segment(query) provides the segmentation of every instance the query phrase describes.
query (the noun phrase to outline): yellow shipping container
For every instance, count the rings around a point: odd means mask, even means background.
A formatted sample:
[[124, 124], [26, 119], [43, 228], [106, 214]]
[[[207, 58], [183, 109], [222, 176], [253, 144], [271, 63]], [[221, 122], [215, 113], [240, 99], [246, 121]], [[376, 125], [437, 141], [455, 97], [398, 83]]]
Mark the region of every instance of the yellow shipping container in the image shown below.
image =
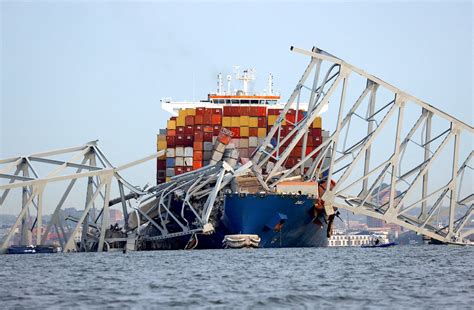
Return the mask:
[[166, 135], [162, 134], [158, 134], [157, 137], [157, 141], [166, 141]]
[[249, 127], [240, 127], [240, 137], [248, 137], [249, 135]]
[[256, 128], [258, 127], [258, 117], [249, 117], [249, 127]]
[[258, 132], [257, 133], [259, 138], [262, 138], [266, 137], [267, 133], [267, 132], [266, 128], [258, 128]]
[[185, 118], [187, 114], [186, 115], [186, 110], [184, 109], [180, 109], [178, 113], [179, 113], [178, 116], [179, 117]]
[[176, 121], [174, 120], [168, 120], [167, 123], [167, 129], [172, 130], [176, 130]]
[[245, 126], [249, 126], [249, 116], [240, 116], [240, 126], [247, 127]]
[[313, 122], [312, 124], [312, 128], [322, 128], [322, 118], [320, 117], [316, 117]]
[[234, 116], [232, 117], [231, 118], [231, 127], [240, 127], [240, 117], [236, 116], [236, 117]]
[[171, 181], [171, 177], [167, 176], [166, 178], [166, 182], [170, 182]]
[[195, 116], [195, 109], [193, 108], [187, 108], [186, 111], [186, 115], [189, 116]]
[[277, 115], [268, 115], [268, 124], [269, 126], [273, 126], [277, 120], [279, 116]]
[[224, 116], [222, 119], [222, 126], [225, 127], [232, 127], [232, 117]]
[[157, 148], [158, 152], [160, 150], [165, 150], [167, 148], [167, 144], [166, 140], [164, 141], [158, 141], [157, 144]]
[[176, 126], [180, 127], [184, 127], [185, 125], [185, 116], [178, 116], [176, 120]]
[[[164, 152], [164, 154], [160, 156], [158, 156], [158, 159], [162, 160], [166, 160], [166, 152]], [[160, 151], [159, 149], [158, 151]]]

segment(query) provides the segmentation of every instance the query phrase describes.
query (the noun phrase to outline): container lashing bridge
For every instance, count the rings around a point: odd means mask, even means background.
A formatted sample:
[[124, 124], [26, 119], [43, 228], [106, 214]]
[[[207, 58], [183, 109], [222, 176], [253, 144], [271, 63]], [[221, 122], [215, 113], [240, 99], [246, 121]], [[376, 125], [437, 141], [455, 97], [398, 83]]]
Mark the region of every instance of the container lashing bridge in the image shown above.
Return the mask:
[[[365, 215], [398, 225], [444, 243], [469, 244], [469, 238], [474, 232], [472, 227], [473, 213], [473, 127], [370, 74], [320, 49], [305, 50], [292, 47], [292, 51], [309, 57], [310, 61], [273, 127], [246, 164], [234, 168], [224, 161], [173, 177], [166, 183], [143, 189], [133, 186], [122, 178], [118, 172], [163, 155], [162, 151], [145, 158], [117, 168], [111, 165], [95, 142], [80, 147], [0, 160], [0, 179], [7, 180], [0, 185], [0, 208], [11, 190], [21, 188], [21, 212], [0, 248], [5, 251], [12, 236], [19, 227], [26, 227], [25, 220], [30, 208], [36, 209], [36, 219], [29, 229], [42, 226], [42, 192], [51, 183], [68, 180], [69, 184], [59, 202], [45, 231], [36, 230], [36, 242], [41, 245], [52, 227], [65, 239], [60, 242], [64, 251], [102, 251], [110, 242], [127, 240], [127, 238], [113, 238], [105, 234], [109, 225], [108, 210], [111, 205], [121, 203], [125, 217], [125, 230], [144, 241], [164, 240], [179, 236], [213, 233], [213, 220], [223, 201], [223, 193], [234, 178], [249, 174], [255, 176], [262, 188], [269, 192], [275, 191], [277, 183], [296, 178], [328, 184], [321, 196], [327, 216], [334, 214], [336, 209], [344, 209], [357, 214]], [[74, 228], [66, 232], [59, 219], [60, 211], [76, 179], [87, 178], [86, 204], [80, 218], [76, 219]], [[325, 122], [331, 123], [330, 134], [317, 148], [307, 150], [307, 132], [314, 119], [327, 110], [334, 113], [334, 117], [325, 116]], [[303, 100], [308, 103], [307, 113], [293, 123], [294, 129], [284, 137], [280, 134], [288, 111], [299, 107]], [[302, 145], [301, 160], [289, 169], [284, 166], [291, 152], [298, 145]], [[40, 177], [34, 168], [35, 161], [57, 167], [48, 174]], [[146, 222], [158, 232], [152, 236], [136, 233]], [[60, 161], [47, 158], [60, 153], [75, 153], [70, 161]], [[111, 180], [116, 180], [121, 197], [110, 200]], [[99, 196], [102, 207], [98, 215], [93, 218], [90, 212]], [[176, 202], [175, 196], [180, 198], [180, 213], [171, 211], [171, 204]], [[74, 173], [60, 175], [67, 167], [77, 169]], [[194, 215], [195, 221], [189, 224], [186, 215], [189, 211]], [[76, 236], [81, 226], [82, 234], [79, 243]]]

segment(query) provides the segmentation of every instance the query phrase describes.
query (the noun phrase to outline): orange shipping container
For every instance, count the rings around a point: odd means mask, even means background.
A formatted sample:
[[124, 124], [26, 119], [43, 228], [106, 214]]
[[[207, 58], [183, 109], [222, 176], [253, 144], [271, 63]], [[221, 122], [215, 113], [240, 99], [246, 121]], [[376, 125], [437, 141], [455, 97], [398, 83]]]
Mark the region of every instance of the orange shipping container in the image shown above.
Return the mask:
[[213, 114], [212, 117], [212, 125], [219, 125], [221, 124], [221, 120], [222, 118], [220, 114]]
[[193, 163], [193, 170], [198, 170], [196, 169], [202, 168], [202, 161], [198, 161], [194, 160]]
[[185, 125], [188, 126], [194, 126], [194, 117], [195, 116], [189, 115], [185, 117]]
[[194, 151], [193, 154], [193, 161], [202, 161], [203, 159], [203, 152], [201, 151]]
[[[202, 151], [203, 149], [203, 142], [201, 141], [195, 141], [193, 144], [193, 150], [196, 151]], [[195, 137], [196, 139], [196, 136]]]
[[204, 123], [204, 115], [196, 115], [195, 118], [195, 125], [203, 125]]

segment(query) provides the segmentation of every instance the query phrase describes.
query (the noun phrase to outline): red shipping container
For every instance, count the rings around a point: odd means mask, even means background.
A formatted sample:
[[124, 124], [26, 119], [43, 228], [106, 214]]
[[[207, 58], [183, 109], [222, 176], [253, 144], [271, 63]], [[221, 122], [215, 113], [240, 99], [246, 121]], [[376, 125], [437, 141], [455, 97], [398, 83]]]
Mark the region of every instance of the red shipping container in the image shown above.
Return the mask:
[[175, 166], [175, 175], [179, 175], [183, 173], [184, 173], [184, 167], [180, 166]]
[[238, 127], [231, 127], [230, 129], [233, 134], [233, 138], [239, 138], [240, 136], [240, 128]]
[[206, 133], [211, 132], [212, 134], [213, 130], [213, 126], [209, 125], [204, 125], [203, 128], [203, 132]]
[[194, 135], [185, 135], [184, 138], [184, 146], [187, 146], [192, 147], [193, 145], [194, 139]]
[[281, 111], [281, 109], [268, 109], [268, 115], [279, 115]]
[[[303, 144], [303, 138], [302, 138], [298, 141], [297, 146], [301, 147]], [[309, 140], [309, 137], [308, 138]]]
[[287, 115], [296, 115], [296, 110], [292, 109], [290, 109], [287, 111]]
[[249, 136], [252, 137], [257, 137], [258, 135], [258, 128], [249, 128]]
[[213, 115], [218, 115], [222, 116], [222, 109], [220, 108], [213, 108]]
[[191, 167], [184, 167], [184, 171], [186, 172], [190, 172], [194, 169]]
[[249, 116], [253, 116], [254, 117], [258, 116], [258, 107], [256, 106], [250, 106], [249, 109]]
[[167, 136], [175, 136], [176, 134], [176, 130], [167, 129]]
[[197, 107], [195, 110], [195, 114], [198, 115], [204, 115], [205, 113], [205, 108], [203, 107]]
[[259, 116], [258, 119], [258, 127], [263, 128], [265, 128], [267, 125], [267, 118], [264, 116]]
[[211, 112], [210, 110], [208, 114], [207, 110], [205, 115], [203, 115], [204, 120], [203, 118], [203, 124], [208, 125], [212, 125], [212, 109]]
[[309, 155], [315, 148], [311, 146], [307, 146], [306, 149], [306, 153], [305, 151], [306, 155]]
[[174, 116], [169, 119], [171, 120], [176, 120], [177, 118], [178, 117]]
[[213, 133], [211, 132], [204, 132], [203, 135], [203, 141], [206, 142], [212, 142]]
[[249, 106], [241, 106], [239, 109], [239, 116], [249, 116]]
[[322, 136], [322, 129], [320, 128], [311, 128], [310, 131], [312, 136]]
[[226, 116], [232, 116], [232, 107], [230, 106], [224, 106], [223, 109], [223, 115]]
[[218, 136], [220, 132], [221, 128], [222, 127], [218, 125], [214, 125], [213, 128], [213, 136]]
[[302, 148], [300, 147], [296, 147], [291, 151], [290, 156], [300, 158], [302, 154]]
[[182, 126], [178, 126], [177, 128], [176, 126], [176, 131], [178, 135], [183, 135], [184, 133], [184, 129], [186, 128]]
[[291, 157], [289, 157], [285, 163], [285, 167], [287, 168], [291, 168], [296, 165], [296, 159]]
[[166, 160], [162, 160], [158, 159], [157, 162], [157, 170], [166, 170]]
[[184, 146], [184, 135], [182, 135], [178, 134], [177, 136], [176, 134], [176, 146]]
[[204, 123], [204, 115], [196, 115], [195, 118], [194, 123], [195, 121], [195, 125], [203, 125]]
[[304, 117], [303, 112], [303, 110], [299, 110], [298, 113], [298, 121], [302, 119]]
[[261, 116], [265, 117], [267, 115], [267, 111], [266, 107], [257, 107], [258, 113], [257, 117], [258, 116]]
[[195, 125], [194, 127], [194, 131], [197, 132], [202, 132], [203, 130], [203, 125]]
[[203, 149], [203, 142], [201, 141], [194, 141], [193, 144], [193, 149], [195, 152], [198, 151], [202, 151]]
[[195, 161], [194, 159], [193, 164], [193, 169], [196, 170], [202, 168], [202, 161]]
[[322, 137], [320, 136], [313, 136], [312, 138], [313, 142], [313, 146], [316, 147], [320, 145], [321, 145], [322, 141]]
[[194, 117], [195, 116], [189, 115], [185, 117], [185, 125], [188, 126], [194, 126]]
[[297, 114], [286, 114], [285, 119], [289, 122], [293, 124], [295, 123], [296, 115]]
[[212, 115], [213, 113], [213, 108], [205, 108], [204, 114], [202, 115]]
[[231, 116], [240, 116], [240, 111], [239, 106], [231, 106], [231, 112], [232, 112]]
[[194, 126], [190, 125], [189, 125], [187, 126], [186, 126], [184, 130], [184, 134], [189, 135], [195, 134], [194, 133]]
[[220, 125], [222, 120], [222, 119], [221, 115], [217, 114], [213, 114], [212, 117], [212, 122], [211, 120], [212, 125]]
[[203, 142], [203, 132], [199, 131], [195, 131], [194, 134], [194, 141], [197, 142]]
[[167, 146], [168, 148], [172, 148], [175, 147], [176, 143], [176, 136], [166, 136]]
[[193, 162], [196, 161], [202, 161], [203, 159], [203, 154], [202, 150], [200, 151], [196, 151], [196, 149], [193, 153]]

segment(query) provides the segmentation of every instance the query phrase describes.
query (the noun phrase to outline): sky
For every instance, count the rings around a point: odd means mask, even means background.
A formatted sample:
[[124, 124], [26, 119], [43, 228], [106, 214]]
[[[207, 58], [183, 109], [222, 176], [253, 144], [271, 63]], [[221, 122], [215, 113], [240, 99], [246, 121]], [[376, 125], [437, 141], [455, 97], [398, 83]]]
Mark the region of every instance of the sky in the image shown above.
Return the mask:
[[[275, 88], [286, 99], [293, 89], [307, 63], [307, 58], [288, 51], [292, 45], [308, 49], [315, 45], [385, 80], [469, 124], [473, 124], [472, 78], [473, 64], [472, 1], [426, 2], [275, 2], [195, 2], [35, 1], [1, 1], [0, 107], [0, 158], [78, 145], [98, 139], [101, 147], [115, 166], [149, 155], [155, 151], [157, 130], [165, 127], [169, 114], [160, 108], [160, 99], [167, 96], [177, 100], [205, 99], [209, 91], [215, 90], [217, 72], [230, 73], [233, 65], [257, 68], [257, 89], [265, 88], [267, 73], [274, 74]], [[136, 184], [154, 183], [155, 177], [155, 164], [150, 162], [134, 170], [131, 177]]]

